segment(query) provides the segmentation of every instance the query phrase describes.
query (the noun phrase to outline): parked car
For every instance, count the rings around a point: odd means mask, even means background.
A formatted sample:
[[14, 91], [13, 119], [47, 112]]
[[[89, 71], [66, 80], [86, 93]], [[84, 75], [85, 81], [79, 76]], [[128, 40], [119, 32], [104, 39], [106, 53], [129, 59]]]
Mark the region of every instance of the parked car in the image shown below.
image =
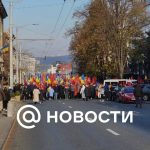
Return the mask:
[[122, 87], [118, 86], [116, 86], [113, 90], [113, 94], [112, 92], [113, 96], [113, 101], [116, 101], [119, 93], [121, 91]]
[[150, 100], [150, 84], [145, 84], [142, 89], [143, 89], [143, 100], [147, 101]]
[[146, 84], [142, 83], [141, 82], [140, 87], [143, 89]]
[[135, 102], [134, 89], [134, 87], [123, 87], [119, 93], [118, 94], [117, 100], [120, 102], [127, 103], [133, 102], [131, 103]]

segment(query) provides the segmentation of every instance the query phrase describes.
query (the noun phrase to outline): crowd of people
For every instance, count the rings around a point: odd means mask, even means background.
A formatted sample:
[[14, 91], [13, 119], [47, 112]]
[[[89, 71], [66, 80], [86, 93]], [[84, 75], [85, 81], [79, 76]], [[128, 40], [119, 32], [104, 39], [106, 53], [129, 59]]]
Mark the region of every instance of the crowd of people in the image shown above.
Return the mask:
[[[42, 101], [46, 100], [50, 100], [50, 99], [54, 100], [61, 99], [78, 99], [82, 98], [83, 100], [94, 99], [98, 97], [98, 88], [97, 84], [86, 85], [84, 84], [80, 85], [66, 84], [57, 84], [53, 86], [51, 85], [45, 85], [44, 87], [40, 88], [35, 85], [31, 84], [24, 86], [22, 93], [22, 99], [26, 100], [27, 99], [31, 99], [35, 100], [37, 99]], [[39, 95], [39, 98], [37, 98], [38, 96], [36, 95]]]
[[[67, 99], [65, 100], [72, 99], [82, 99], [86, 101], [87, 101], [90, 99], [112, 100], [112, 102], [115, 98], [113, 86], [111, 84], [109, 85], [107, 84], [103, 85], [103, 83], [96, 82], [86, 83], [88, 84], [82, 83], [73, 84], [68, 82], [63, 82], [62, 84], [60, 83], [52, 85], [50, 84], [46, 84], [42, 86], [37, 86], [34, 84], [29, 84], [23, 87], [22, 92], [22, 99], [26, 100], [27, 99], [33, 99], [33, 100], [37, 99], [42, 101], [46, 100], [50, 100], [50, 99], [54, 100], [61, 99]], [[118, 91], [124, 86], [119, 84], [116, 86], [116, 90], [118, 90]], [[37, 96], [38, 94], [39, 96], [39, 97]]]
[[[33, 84], [29, 84], [26, 86], [24, 86], [22, 93], [22, 99], [26, 100], [27, 99], [33, 99], [33, 102], [38, 103], [40, 103], [46, 100], [51, 100], [66, 99], [64, 100], [73, 99], [81, 99], [82, 97], [82, 100], [87, 101], [90, 99], [99, 99], [102, 101], [107, 100], [114, 101], [117, 97], [116, 92], [114, 92], [114, 88], [112, 84], [107, 84], [103, 85], [102, 83], [94, 82], [96, 83], [86, 84], [85, 83], [79, 84], [69, 84], [67, 83], [63, 84], [47, 85], [47, 84], [41, 88], [40, 88]], [[137, 108], [139, 103], [141, 108], [142, 106], [142, 89], [138, 83], [137, 85], [135, 85], [134, 95], [136, 99], [136, 106]], [[128, 86], [129, 85], [125, 85], [119, 84], [115, 86], [115, 90], [118, 91], [120, 91], [124, 86]]]
[[[101, 83], [97, 81], [96, 77], [92, 77], [74, 76], [73, 77], [61, 79], [59, 77], [59, 80], [55, 78], [50, 77], [47, 81], [43, 82], [43, 80], [39, 82], [40, 81], [35, 78], [33, 78], [21, 85], [20, 84], [16, 84], [12, 90], [6, 87], [2, 89], [1, 87], [0, 90], [0, 99], [3, 103], [3, 110], [7, 110], [7, 105], [12, 93], [16, 93], [17, 91], [19, 92], [21, 96], [21, 100], [33, 100], [34, 103], [41, 103], [46, 100], [57, 100], [66, 99], [64, 100], [73, 99], [81, 99], [85, 101], [87, 101], [90, 99], [99, 99], [103, 101], [106, 100], [112, 100], [112, 101], [116, 99], [116, 94], [115, 96], [113, 85], [110, 84], [110, 85]], [[122, 87], [127, 85], [123, 85], [119, 84], [115, 87], [115, 90], [120, 91]], [[140, 93], [138, 89], [135, 94], [135, 95], [139, 95], [136, 93]]]

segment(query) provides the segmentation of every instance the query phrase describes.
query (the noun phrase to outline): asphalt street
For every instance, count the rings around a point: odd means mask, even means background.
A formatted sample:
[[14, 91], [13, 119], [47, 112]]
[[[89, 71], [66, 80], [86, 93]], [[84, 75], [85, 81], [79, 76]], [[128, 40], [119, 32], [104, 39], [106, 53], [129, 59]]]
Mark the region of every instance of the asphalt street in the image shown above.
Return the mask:
[[[56, 101], [52, 100], [51, 101], [47, 101], [41, 104], [36, 105], [39, 109], [41, 113], [42, 118], [39, 124], [35, 128], [30, 130], [24, 129], [16, 122], [13, 127], [13, 128], [5, 144], [5, 150], [150, 150], [150, 104], [144, 104], [142, 109], [136, 108], [134, 104], [125, 104], [113, 102], [101, 102], [97, 100], [91, 100], [87, 102], [79, 100], [60, 100]], [[88, 111], [94, 111], [98, 113], [102, 111], [112, 111], [116, 110], [123, 111], [134, 111], [134, 120], [133, 124], [127, 123], [125, 124], [121, 123], [121, 118], [120, 116], [117, 123], [110, 122], [106, 124], [100, 123], [98, 120], [96, 123], [90, 124], [86, 122], [79, 124], [75, 124], [72, 122], [65, 124], [60, 122], [56, 123], [53, 122], [49, 123], [46, 122], [46, 112], [49, 111], [53, 112], [56, 111], [60, 112], [65, 111], [63, 110], [72, 112], [75, 111], [82, 111], [85, 113]]]

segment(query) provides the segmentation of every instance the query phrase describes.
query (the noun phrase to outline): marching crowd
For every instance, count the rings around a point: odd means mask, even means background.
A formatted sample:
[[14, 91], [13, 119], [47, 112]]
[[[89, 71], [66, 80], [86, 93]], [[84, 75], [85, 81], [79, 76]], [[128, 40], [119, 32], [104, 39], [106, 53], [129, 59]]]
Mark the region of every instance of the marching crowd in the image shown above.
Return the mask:
[[33, 101], [37, 101], [42, 100], [40, 101], [48, 100], [53, 99], [51, 100], [64, 99], [71, 99], [82, 98], [82, 99], [87, 101], [89, 99], [93, 99], [97, 98], [100, 93], [102, 89], [103, 88], [97, 85], [99, 84], [89, 84], [85, 85], [85, 84], [80, 85], [66, 84], [57, 84], [53, 86], [51, 85], [45, 85], [45, 87], [44, 88], [40, 88], [34, 85], [31, 84], [25, 87], [24, 86], [22, 98], [25, 100], [26, 99], [33, 99]]
[[[37, 86], [36, 84], [32, 83], [30, 83], [22, 85], [18, 84], [14, 86], [13, 90], [10, 89], [6, 87], [4, 89], [0, 88], [0, 101], [4, 102], [3, 103], [3, 110], [7, 110], [7, 104], [11, 97], [11, 94], [14, 93], [19, 92], [21, 97], [21, 100], [33, 100], [34, 103], [41, 103], [46, 100], [50, 100], [67, 99], [65, 100], [72, 99], [81, 99], [81, 97], [84, 101], [88, 101], [90, 99], [99, 99], [103, 101], [106, 100], [112, 100], [112, 101], [116, 99], [116, 95], [114, 92], [114, 90], [113, 85], [109, 84], [111, 85], [105, 84], [104, 86], [103, 84], [96, 81], [93, 82], [78, 82], [74, 84], [70, 82], [57, 83], [53, 84], [48, 84], [46, 83], [41, 86]], [[125, 85], [118, 84], [115, 88], [118, 91], [120, 91], [123, 86], [127, 86]], [[135, 93], [135, 96], [139, 94], [137, 93], [141, 93], [142, 89], [141, 91], [140, 87], [134, 89], [138, 92]]]
[[[48, 100], [53, 99], [51, 100], [63, 99], [67, 99], [65, 100], [72, 99], [81, 99], [87, 101], [90, 99], [113, 100], [115, 99], [115, 95], [113, 93], [113, 87], [110, 83], [110, 85], [105, 84], [105, 86], [104, 87], [102, 83], [95, 82], [97, 83], [91, 84], [68, 84], [69, 83], [62, 84], [48, 85], [47, 84], [41, 87], [31, 84], [27, 84], [29, 85], [23, 87], [22, 92], [22, 99], [24, 100], [33, 99], [34, 102], [43, 102], [44, 100]], [[122, 87], [123, 86], [119, 85], [116, 87], [118, 88], [117, 90], [121, 89]]]
[[[64, 100], [73, 99], [81, 99], [82, 97], [82, 100], [87, 101], [90, 99], [99, 99], [102, 101], [107, 100], [114, 101], [117, 97], [116, 92], [114, 92], [114, 90], [113, 85], [109, 84], [111, 85], [106, 84], [104, 85], [101, 83], [97, 83], [93, 84], [84, 84], [80, 85], [64, 84], [56, 84], [55, 86], [49, 85], [45, 86], [45, 88], [40, 88], [34, 85], [29, 85], [23, 88], [22, 95], [22, 99], [26, 100], [27, 99], [33, 99], [33, 101], [36, 105], [36, 103], [41, 103], [46, 100], [51, 100], [66, 99]], [[134, 94], [136, 102], [136, 107], [140, 106], [141, 109], [142, 105], [142, 89], [139, 83], [134, 86]], [[120, 91], [126, 85], [118, 84], [115, 88], [116, 91]]]

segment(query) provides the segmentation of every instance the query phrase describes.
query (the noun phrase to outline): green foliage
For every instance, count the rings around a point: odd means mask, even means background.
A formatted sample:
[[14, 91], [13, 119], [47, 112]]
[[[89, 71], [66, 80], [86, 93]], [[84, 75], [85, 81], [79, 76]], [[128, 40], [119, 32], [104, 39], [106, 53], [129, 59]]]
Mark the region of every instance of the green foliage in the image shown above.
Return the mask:
[[138, 64], [143, 64], [143, 69], [144, 67], [145, 72], [147, 75], [148, 76], [150, 68], [150, 58], [149, 60], [150, 56], [150, 31], [148, 32], [146, 32], [141, 39], [137, 39], [133, 41], [133, 49], [131, 53], [130, 54], [130, 58], [129, 63], [133, 65], [131, 66], [134, 66]]
[[20, 92], [18, 91], [16, 91], [15, 94], [15, 96], [20, 96]]

